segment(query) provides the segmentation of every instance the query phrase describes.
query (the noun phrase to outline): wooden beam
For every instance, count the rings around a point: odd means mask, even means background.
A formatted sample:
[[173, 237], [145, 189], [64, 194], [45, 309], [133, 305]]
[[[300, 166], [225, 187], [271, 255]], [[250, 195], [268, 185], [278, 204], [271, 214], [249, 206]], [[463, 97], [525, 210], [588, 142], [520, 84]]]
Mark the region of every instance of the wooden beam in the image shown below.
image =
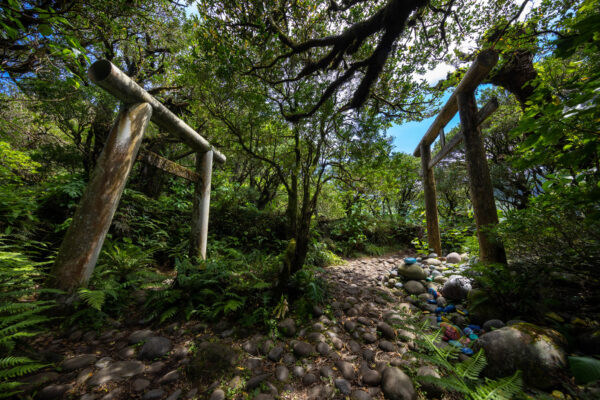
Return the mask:
[[491, 69], [495, 66], [498, 60], [498, 54], [494, 51], [488, 50], [480, 53], [462, 79], [430, 127], [413, 153], [413, 156], [420, 157], [420, 144], [431, 145], [435, 140], [440, 131], [454, 116], [458, 112], [457, 95], [461, 93], [466, 93], [474, 91], [475, 89], [487, 75]]
[[498, 224], [498, 220], [492, 185], [483, 142], [476, 120], [477, 107], [474, 92], [464, 92], [458, 94], [457, 98], [460, 118], [463, 129], [467, 167], [469, 178], [471, 199], [474, 211], [480, 250], [480, 258], [482, 262], [506, 263], [506, 256], [504, 248], [498, 238], [493, 235], [491, 229]]
[[101, 154], [98, 160], [91, 178], [64, 238], [52, 269], [52, 286], [69, 292], [86, 285], [93, 271], [104, 241], [138, 151], [146, 128], [151, 118], [152, 108], [148, 102], [123, 106], [111, 131]]
[[153, 152], [145, 150], [141, 150], [137, 158], [138, 160], [146, 163], [172, 175], [180, 177], [192, 182], [198, 182], [200, 178], [199, 174], [174, 162], [167, 159]]
[[[464, 136], [463, 137], [462, 126], [461, 129], [446, 145], [443, 145], [442, 149], [434, 156], [429, 164], [429, 168], [433, 168], [437, 164], [450, 153], [451, 153], [458, 144], [463, 140]], [[477, 113], [476, 120], [477, 126], [481, 125], [498, 107], [498, 100], [494, 97], [487, 102]]]
[[190, 257], [199, 257], [205, 261], [206, 257], [210, 201], [211, 181], [213, 162], [213, 153], [211, 151], [201, 154], [196, 154], [196, 168], [202, 177], [196, 183], [193, 202], [192, 223], [190, 243]]
[[421, 152], [422, 156], [421, 159], [422, 177], [424, 192], [426, 211], [428, 242], [429, 247], [440, 256], [442, 256], [441, 241], [438, 219], [438, 213], [437, 206], [435, 177], [432, 169], [428, 168], [431, 154], [430, 153], [430, 145], [421, 144], [422, 147]]

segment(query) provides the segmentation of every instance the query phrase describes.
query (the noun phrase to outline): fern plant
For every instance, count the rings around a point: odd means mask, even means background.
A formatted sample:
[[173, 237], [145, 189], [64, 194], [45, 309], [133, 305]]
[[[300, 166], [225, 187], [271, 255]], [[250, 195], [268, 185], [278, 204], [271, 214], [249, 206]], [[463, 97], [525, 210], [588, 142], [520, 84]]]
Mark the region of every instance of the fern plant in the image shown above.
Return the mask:
[[44, 277], [41, 271], [43, 263], [35, 263], [19, 252], [12, 252], [5, 246], [0, 246], [0, 398], [12, 397], [19, 393], [21, 384], [19, 378], [45, 367], [47, 365], [26, 356], [19, 346], [22, 340], [36, 336], [43, 331], [43, 325], [52, 318], [43, 315], [55, 305], [54, 301], [38, 299], [40, 293], [51, 291], [37, 289]]
[[461, 393], [467, 398], [473, 400], [509, 400], [522, 392], [522, 384], [521, 371], [517, 371], [511, 376], [497, 380], [486, 378], [481, 380], [480, 375], [487, 364], [483, 348], [481, 349], [470, 358], [462, 362], [455, 362], [460, 352], [458, 348], [449, 345], [444, 347], [437, 346], [442, 335], [442, 329], [430, 334], [425, 334], [422, 330], [416, 341], [422, 352], [417, 353], [418, 357], [430, 363], [439, 366], [445, 375], [440, 378], [432, 376], [418, 376], [418, 380], [425, 383], [430, 383], [440, 388]]

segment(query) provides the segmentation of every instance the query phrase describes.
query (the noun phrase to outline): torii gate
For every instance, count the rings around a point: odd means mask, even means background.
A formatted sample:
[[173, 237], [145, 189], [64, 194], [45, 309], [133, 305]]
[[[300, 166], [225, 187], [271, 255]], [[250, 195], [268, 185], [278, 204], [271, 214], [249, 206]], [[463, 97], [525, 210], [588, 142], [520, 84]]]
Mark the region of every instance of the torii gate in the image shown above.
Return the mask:
[[[498, 104], [496, 99], [491, 100], [478, 111], [474, 93], [477, 87], [499, 60], [496, 52], [488, 50], [480, 53], [430, 127], [415, 150], [413, 155], [421, 158], [421, 168], [425, 198], [428, 239], [429, 244], [437, 254], [441, 254], [441, 243], [437, 211], [436, 190], [433, 167], [448, 154], [464, 139], [471, 198], [477, 229], [481, 261], [489, 262], [507, 263], [503, 244], [488, 234], [486, 228], [497, 225], [498, 221], [492, 185], [484, 147], [479, 125], [497, 109]], [[449, 143], [445, 143], [443, 128], [454, 116], [459, 111], [461, 126], [461, 130]], [[431, 145], [440, 134], [443, 148], [431, 159]]]
[[193, 206], [192, 229], [190, 245], [192, 254], [206, 258], [211, 177], [213, 162], [224, 163], [227, 157], [213, 148], [211, 144], [109, 61], [101, 60], [94, 63], [88, 71], [89, 79], [123, 102], [121, 109], [94, 170], [83, 196], [61, 245], [52, 270], [55, 287], [69, 291], [87, 283], [93, 271], [130, 172], [136, 159], [147, 124], [151, 120], [163, 129], [178, 137], [196, 152], [196, 173], [180, 166], [153, 153], [143, 151], [140, 156], [143, 160], [177, 175], [196, 182]]

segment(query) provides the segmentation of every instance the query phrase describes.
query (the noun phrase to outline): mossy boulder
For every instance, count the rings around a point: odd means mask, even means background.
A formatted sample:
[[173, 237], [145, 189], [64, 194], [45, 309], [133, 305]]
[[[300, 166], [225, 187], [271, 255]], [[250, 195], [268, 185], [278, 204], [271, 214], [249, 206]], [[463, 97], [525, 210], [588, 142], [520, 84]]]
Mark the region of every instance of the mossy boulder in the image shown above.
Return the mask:
[[407, 264], [403, 264], [398, 267], [398, 273], [404, 277], [410, 280], [423, 280], [427, 278], [427, 274], [425, 270], [421, 266], [417, 264], [405, 265]]
[[484, 374], [493, 378], [498, 378], [512, 375], [518, 370], [522, 371], [524, 380], [528, 385], [542, 389], [548, 389], [558, 384], [563, 371], [567, 364], [566, 354], [563, 349], [566, 343], [564, 337], [557, 331], [522, 322], [490, 332], [483, 335], [475, 342], [474, 351], [483, 348], [488, 362]]

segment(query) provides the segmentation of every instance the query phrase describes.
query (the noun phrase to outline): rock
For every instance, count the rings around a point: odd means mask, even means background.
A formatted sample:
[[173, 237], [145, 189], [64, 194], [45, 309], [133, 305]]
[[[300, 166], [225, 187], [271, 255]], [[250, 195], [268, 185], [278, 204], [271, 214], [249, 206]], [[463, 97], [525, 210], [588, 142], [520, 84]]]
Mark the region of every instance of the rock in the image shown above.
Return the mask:
[[319, 371], [321, 376], [325, 377], [326, 378], [332, 378], [336, 375], [335, 374], [332, 368], [328, 366], [322, 366]]
[[260, 374], [249, 379], [246, 384], [245, 389], [247, 391], [251, 391], [256, 388], [264, 381], [269, 377], [269, 374]]
[[236, 351], [228, 345], [214, 342], [202, 342], [196, 346], [196, 351], [186, 370], [188, 377], [195, 378], [201, 377], [206, 380], [211, 381], [218, 377], [225, 375], [236, 366], [238, 355]]
[[465, 277], [458, 275], [452, 275], [444, 285], [441, 291], [444, 297], [451, 300], [462, 300], [466, 298], [468, 294], [471, 290], [471, 283], [469, 279]]
[[210, 400], [225, 400], [226, 396], [224, 391], [220, 389], [216, 389], [211, 395], [209, 399]]
[[275, 346], [275, 343], [270, 339], [266, 339], [262, 344], [259, 349], [262, 355], [267, 355], [271, 348]]
[[356, 325], [357, 326], [355, 322], [351, 320], [347, 320], [344, 322], [344, 326], [345, 330], [351, 333], [352, 332], [356, 329]]
[[296, 359], [294, 355], [290, 353], [285, 353], [282, 359], [282, 360], [285, 364], [289, 365], [295, 363], [296, 361]]
[[114, 360], [110, 357], [103, 357], [95, 363], [95, 367], [98, 368], [104, 368], [108, 366]]
[[377, 325], [377, 331], [381, 333], [383, 337], [387, 338], [392, 340], [396, 338], [396, 335], [394, 330], [391, 326], [384, 322], [379, 322]]
[[310, 355], [315, 352], [315, 351], [314, 347], [310, 344], [305, 342], [299, 341], [293, 345], [293, 350], [295, 355], [299, 357], [306, 357]]
[[151, 374], [155, 374], [163, 370], [166, 365], [164, 361], [158, 361], [151, 364], [147, 367], [146, 372]]
[[[422, 388], [431, 396], [437, 397], [442, 395], [443, 389], [433, 383], [425, 382], [420, 382]], [[433, 368], [429, 366], [421, 366], [417, 371], [417, 377], [426, 376], [431, 376], [436, 378], [440, 378], [439, 373]]]
[[79, 369], [93, 364], [96, 362], [97, 358], [94, 354], [83, 354], [82, 355], [78, 355], [74, 357], [63, 361], [60, 366], [63, 371], [71, 371]]
[[369, 349], [365, 349], [363, 352], [363, 357], [366, 361], [371, 362], [373, 362], [375, 358], [375, 353], [373, 350]]
[[243, 350], [252, 355], [257, 355], [259, 354], [258, 349], [258, 345], [257, 340], [253, 339], [252, 339], [243, 343], [242, 348]]
[[324, 356], [328, 354], [331, 351], [330, 346], [323, 342], [319, 342], [316, 347], [316, 348], [319, 353], [320, 354]]
[[124, 389], [120, 387], [117, 387], [99, 399], [101, 400], [115, 400], [119, 399], [124, 391]]
[[355, 374], [354, 367], [351, 363], [341, 360], [335, 361], [335, 365], [345, 379], [352, 380], [355, 378]]
[[87, 382], [90, 386], [97, 386], [112, 381], [116, 381], [143, 373], [144, 369], [144, 364], [138, 361], [117, 361], [96, 372]]
[[135, 356], [136, 352], [136, 347], [132, 346], [127, 346], [120, 350], [118, 354], [119, 356], [120, 357], [124, 359], [132, 358]]
[[413, 264], [411, 265], [403, 265], [398, 268], [398, 273], [404, 277], [410, 280], [424, 280], [427, 276], [427, 274], [421, 266], [417, 264]]
[[274, 398], [271, 394], [261, 393], [254, 397], [254, 400], [274, 400]]
[[404, 285], [404, 287], [409, 294], [413, 294], [418, 295], [418, 294], [426, 292], [426, 290], [422, 283], [412, 280], [411, 281], [407, 281]]
[[377, 341], [377, 336], [373, 334], [369, 333], [365, 333], [363, 336], [363, 340], [367, 343], [369, 344], [373, 343]]
[[150, 381], [146, 380], [147, 379], [137, 378], [139, 379], [135, 379], [132, 383], [132, 387], [133, 391], [138, 392], [142, 391], [147, 388], [150, 384]]
[[382, 350], [386, 352], [392, 352], [395, 350], [394, 345], [394, 344], [388, 341], [384, 340], [383, 340], [379, 342], [379, 348]]
[[310, 332], [306, 337], [306, 339], [310, 342], [315, 343], [322, 342], [326, 340], [325, 336], [322, 333], [318, 332]]
[[339, 338], [338, 337], [334, 337], [330, 339], [335, 348], [338, 350], [342, 349], [343, 345], [343, 341]]
[[323, 315], [323, 310], [320, 306], [316, 305], [313, 305], [313, 314], [315, 317], [319, 317]]
[[42, 400], [47, 400], [63, 398], [65, 397], [66, 392], [72, 389], [72, 385], [68, 384], [52, 384], [45, 387], [37, 393], [36, 398]]
[[351, 396], [350, 395], [351, 400], [371, 400], [372, 398], [370, 394], [362, 390], [353, 390]]
[[304, 376], [305, 374], [304, 368], [301, 366], [300, 366], [297, 365], [292, 368], [292, 374], [295, 376], [300, 378]]
[[168, 396], [166, 400], [177, 400], [180, 396], [182, 392], [182, 390], [180, 389], [178, 389], [176, 390]]
[[326, 399], [332, 397], [334, 390], [330, 385], [320, 385], [312, 387], [308, 391], [307, 396], [309, 400], [321, 400]]
[[165, 384], [173, 382], [179, 379], [180, 375], [178, 370], [172, 370], [161, 377], [158, 381], [159, 384]]
[[416, 400], [417, 395], [412, 382], [406, 374], [398, 368], [394, 367], [388, 367], [383, 370], [381, 387], [386, 399], [393, 400]]
[[361, 323], [362, 324], [367, 326], [371, 325], [371, 321], [367, 318], [362, 316], [357, 318], [357, 322]]
[[129, 345], [130, 344], [136, 344], [149, 338], [156, 335], [149, 329], [145, 329], [143, 330], [138, 330], [133, 332], [128, 338]]
[[281, 358], [285, 349], [281, 346], [274, 346], [269, 352], [267, 356], [269, 360], [273, 361], [274, 362], [278, 362]]
[[167, 354], [172, 348], [172, 344], [169, 339], [164, 337], [155, 336], [147, 338], [138, 355], [138, 359], [145, 360], [152, 360], [156, 358], [159, 358]]
[[351, 388], [351, 384], [345, 379], [336, 379], [334, 382], [335, 385], [342, 394], [346, 396], [350, 395], [352, 390]]
[[541, 328], [529, 323], [520, 323], [508, 327], [504, 327], [482, 335], [474, 344], [474, 351], [484, 348], [488, 364], [484, 371], [485, 375], [495, 378], [503, 377], [511, 375], [518, 369], [522, 370], [524, 381], [531, 386], [543, 389], [547, 389], [560, 382], [560, 376], [566, 365], [566, 355], [562, 347], [565, 341], [561, 334], [551, 329]]
[[373, 386], [377, 386], [380, 384], [381, 380], [381, 375], [378, 371], [370, 369], [369, 369], [363, 373], [362, 380], [365, 385]]
[[165, 392], [163, 389], [157, 388], [159, 389], [154, 389], [147, 392], [146, 392], [142, 398], [144, 400], [155, 400], [160, 399], [164, 396]]
[[307, 373], [302, 379], [302, 381], [305, 386], [309, 386], [315, 383], [319, 379], [312, 373]]
[[443, 264], [442, 263], [442, 261], [441, 261], [436, 258], [429, 258], [425, 260], [424, 259], [423, 264], [431, 265], [436, 266]]
[[289, 376], [289, 372], [288, 368], [284, 365], [278, 365], [275, 370], [275, 376], [278, 381], [283, 382], [287, 381], [287, 380]]
[[290, 318], [286, 318], [278, 324], [278, 328], [281, 333], [288, 337], [291, 337], [295, 335], [296, 331], [296, 324], [294, 319]]
[[462, 261], [462, 257], [457, 253], [455, 252], [451, 252], [453, 253], [449, 253], [446, 257], [446, 261], [447, 263], [456, 264], [460, 263]]
[[485, 322], [482, 327], [486, 332], [490, 332], [494, 330], [499, 329], [505, 326], [504, 322], [498, 319], [493, 319]]

